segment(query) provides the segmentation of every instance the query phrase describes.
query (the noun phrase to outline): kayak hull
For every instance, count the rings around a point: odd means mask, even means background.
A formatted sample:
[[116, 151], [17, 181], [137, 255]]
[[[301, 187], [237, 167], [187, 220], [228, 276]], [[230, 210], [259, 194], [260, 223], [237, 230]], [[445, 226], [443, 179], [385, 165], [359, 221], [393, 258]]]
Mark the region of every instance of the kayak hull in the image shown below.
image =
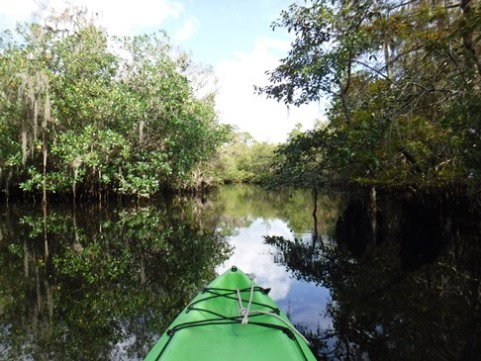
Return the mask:
[[316, 361], [303, 336], [294, 327], [287, 317], [267, 294], [268, 290], [259, 287], [251, 277], [234, 266], [213, 281], [200, 293], [192, 301], [178, 316], [154, 346], [145, 359], [147, 361], [188, 361], [221, 360], [232, 361], [261, 360], [265, 361], [294, 360]]

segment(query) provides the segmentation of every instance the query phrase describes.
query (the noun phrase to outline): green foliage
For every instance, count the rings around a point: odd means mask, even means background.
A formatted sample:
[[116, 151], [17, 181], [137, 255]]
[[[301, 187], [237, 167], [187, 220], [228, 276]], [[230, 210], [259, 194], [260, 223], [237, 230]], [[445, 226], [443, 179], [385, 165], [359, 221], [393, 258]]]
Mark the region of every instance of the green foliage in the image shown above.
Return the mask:
[[215, 169], [222, 182], [227, 183], [264, 183], [271, 177], [271, 169], [274, 157], [274, 151], [278, 146], [268, 143], [255, 141], [249, 133], [233, 133], [230, 142], [224, 144], [220, 151], [219, 158], [216, 160]]
[[8, 245], [8, 251], [12, 254], [19, 258], [22, 258], [23, 254], [23, 250], [20, 245], [16, 244], [12, 244]]
[[84, 248], [80, 253], [70, 248], [60, 257], [54, 259], [54, 264], [59, 273], [67, 277], [76, 278], [80, 278], [89, 284], [99, 283], [107, 281], [117, 281], [132, 267], [131, 262], [131, 255], [127, 249], [124, 250], [117, 256], [106, 254], [98, 243], [93, 243]]
[[282, 148], [277, 167], [281, 174], [280, 183], [289, 184], [301, 181], [315, 187], [327, 179], [345, 182], [377, 183], [393, 185], [412, 184], [436, 184], [465, 180], [467, 176], [478, 177], [480, 172], [479, 151], [480, 132], [479, 115], [481, 80], [481, 56], [479, 48], [479, 37], [481, 33], [479, 4], [473, 0], [447, 7], [441, 2], [355, 1], [339, 1], [311, 0], [301, 4], [295, 3], [283, 12], [273, 27], [284, 27], [295, 35], [291, 50], [278, 67], [270, 72], [270, 85], [257, 89], [261, 93], [288, 104], [300, 105], [328, 95], [332, 101], [328, 114], [329, 123], [325, 129], [311, 131], [302, 136], [292, 137], [288, 145]]
[[[160, 202], [156, 206], [109, 208], [88, 204], [68, 209], [63, 206], [27, 207], [15, 204], [0, 213], [0, 266], [2, 270], [0, 277], [1, 326], [0, 337], [5, 348], [0, 351], [1, 359], [48, 359], [63, 360], [84, 359], [88, 360], [109, 359], [118, 350], [117, 345], [125, 343], [125, 351], [133, 358], [142, 359], [159, 336], [196, 292], [214, 277], [216, 266], [225, 261], [230, 250], [227, 244], [217, 233], [215, 225], [220, 215], [219, 211], [211, 209], [200, 213], [196, 200], [174, 199], [169, 202]], [[139, 342], [131, 343], [131, 335], [138, 335]]]
[[[149, 161], [138, 161], [134, 163], [129, 163], [125, 165], [125, 177], [123, 174], [119, 174], [119, 179], [118, 192], [122, 194], [131, 195], [135, 195], [138, 197], [148, 198], [150, 195], [155, 194], [159, 191], [159, 177], [162, 173], [167, 174], [170, 172], [170, 168], [162, 160], [162, 154], [154, 153]], [[155, 159], [156, 157], [161, 159]]]
[[[474, 311], [480, 306], [480, 298], [472, 292], [478, 289], [480, 246], [479, 208], [475, 206], [478, 200], [466, 196], [465, 190], [453, 188], [449, 191], [419, 191], [415, 194], [378, 192], [376, 206], [374, 210], [368, 194], [344, 195], [343, 210], [335, 215], [336, 232], [318, 249], [300, 239], [291, 240], [278, 236], [265, 237], [265, 242], [276, 247], [274, 260], [291, 271], [296, 278], [321, 284], [329, 289], [330, 300], [326, 312], [332, 321], [327, 328], [320, 327], [317, 331], [318, 342], [322, 342], [319, 359], [344, 358], [348, 353], [352, 359], [381, 359], [398, 360], [413, 359], [448, 360], [451, 354], [464, 354], [476, 358], [479, 352], [479, 330], [471, 327], [474, 317], [479, 323], [479, 315]], [[463, 247], [465, 252], [456, 252]]]
[[314, 203], [313, 194], [309, 191], [298, 189], [268, 190], [263, 187], [248, 185], [239, 185], [226, 185], [219, 188], [216, 194], [216, 198], [223, 206], [223, 216], [220, 223], [215, 226], [222, 232], [231, 232], [238, 227], [248, 227], [252, 222], [261, 218], [265, 220], [282, 220], [295, 235], [302, 235], [308, 230], [317, 228], [321, 234], [328, 234], [335, 223], [339, 201], [338, 196], [319, 194], [317, 198], [317, 205], [316, 218], [313, 217]]
[[115, 39], [93, 23], [86, 10], [73, 8], [60, 15], [53, 14], [42, 20], [42, 25], [36, 22], [19, 26], [14, 33], [4, 32], [0, 37], [0, 189], [19, 188], [26, 192], [46, 192], [72, 193], [76, 196], [93, 197], [112, 192], [140, 197], [149, 197], [165, 189], [179, 190], [196, 188], [206, 181], [207, 165], [226, 136], [225, 128], [218, 124], [212, 94], [201, 99], [196, 96], [192, 86], [197, 72], [205, 73], [204, 68], [199, 70], [186, 54], [174, 51], [164, 33]]
[[287, 143], [280, 146], [276, 152], [274, 177], [271, 183], [275, 186], [306, 187], [314, 187], [326, 180], [327, 175], [323, 171], [323, 162], [326, 158], [326, 145], [324, 139], [327, 136], [323, 130], [318, 130], [314, 131], [309, 131], [292, 135]]

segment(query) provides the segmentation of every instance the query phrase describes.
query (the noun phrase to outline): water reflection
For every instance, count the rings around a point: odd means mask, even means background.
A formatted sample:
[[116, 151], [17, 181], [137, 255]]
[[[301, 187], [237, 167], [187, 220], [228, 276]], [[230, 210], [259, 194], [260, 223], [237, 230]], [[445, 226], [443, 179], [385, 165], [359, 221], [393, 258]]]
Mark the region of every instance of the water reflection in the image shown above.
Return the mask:
[[256, 280], [266, 286], [271, 288], [270, 296], [277, 300], [285, 298], [289, 291], [292, 281], [289, 276], [284, 270], [284, 268], [272, 262], [272, 254], [273, 250], [262, 242], [262, 236], [272, 233], [284, 235], [286, 237], [290, 238], [290, 231], [285, 223], [279, 220], [274, 220], [270, 221], [259, 218], [252, 222], [249, 226], [240, 228], [235, 235], [229, 238], [229, 243], [233, 249], [233, 255], [225, 262], [217, 268], [219, 273], [223, 272], [228, 269], [231, 265], [236, 265], [244, 271], [256, 274]]
[[107, 207], [83, 206], [75, 209], [65, 206], [37, 207], [14, 205], [0, 209], [0, 360], [140, 360], [186, 303], [219, 272], [234, 264], [246, 271], [255, 273], [260, 284], [272, 288], [272, 295], [297, 326], [309, 335], [321, 360], [478, 360], [481, 353], [481, 272], [480, 211], [464, 192], [389, 194], [370, 192], [322, 195], [314, 202], [310, 192], [267, 192], [251, 187], [224, 187], [204, 200], [179, 198], [155, 204]]
[[18, 206], [2, 209], [1, 219], [0, 266], [2, 270], [0, 277], [0, 358], [12, 360], [74, 360], [141, 359], [176, 315], [202, 286], [215, 276], [215, 267], [229, 255], [230, 249], [213, 227], [219, 214], [209, 210], [199, 211], [197, 202], [185, 200], [167, 203], [161, 207], [152, 206], [119, 208], [103, 210], [91, 207], [76, 210], [51, 207], [48, 211]]
[[291, 242], [298, 236], [310, 245], [314, 236], [314, 229], [318, 230], [316, 237], [328, 239], [327, 232], [333, 227], [338, 201], [336, 196], [322, 196], [317, 201], [321, 205], [313, 218], [313, 200], [310, 193], [297, 191], [285, 192], [267, 192], [251, 187], [226, 187], [221, 190], [220, 196], [224, 201], [226, 205], [223, 219], [225, 223], [236, 223], [236, 231], [227, 239], [234, 252], [229, 259], [218, 267], [218, 271], [222, 272], [234, 264], [246, 271], [256, 274], [256, 281], [263, 286], [271, 288], [270, 294], [282, 309], [288, 313], [292, 321], [301, 328], [311, 331], [328, 327], [331, 321], [324, 311], [330, 298], [329, 289], [295, 276], [292, 270], [275, 261], [277, 256], [277, 247], [263, 240], [267, 238], [278, 238]]
[[191, 298], [223, 268], [235, 263], [247, 271], [258, 274], [258, 281], [270, 287], [284, 309], [301, 322], [305, 321], [297, 299], [298, 295], [304, 294], [302, 302], [310, 302], [314, 310], [317, 300], [313, 285], [291, 279], [285, 268], [272, 262], [273, 247], [263, 243], [263, 235], [289, 236], [306, 234], [312, 227], [310, 195], [304, 192], [267, 192], [248, 187], [225, 188], [205, 200], [178, 198], [156, 204], [97, 207], [93, 205], [76, 206], [54, 205], [46, 207], [19, 204], [0, 207], [0, 360], [141, 360], [159, 336]]
[[480, 286], [481, 266], [478, 259], [481, 255], [479, 208], [467, 198], [465, 192], [454, 191], [443, 193], [373, 194], [349, 195], [340, 211], [334, 232], [336, 243], [317, 251], [309, 244], [280, 237], [267, 237], [265, 241], [278, 249], [277, 262], [284, 265], [302, 278], [317, 282], [330, 289], [332, 300], [326, 309], [332, 320], [332, 328], [324, 328], [310, 335], [318, 347], [320, 359], [337, 360], [478, 360], [481, 353], [481, 290]]

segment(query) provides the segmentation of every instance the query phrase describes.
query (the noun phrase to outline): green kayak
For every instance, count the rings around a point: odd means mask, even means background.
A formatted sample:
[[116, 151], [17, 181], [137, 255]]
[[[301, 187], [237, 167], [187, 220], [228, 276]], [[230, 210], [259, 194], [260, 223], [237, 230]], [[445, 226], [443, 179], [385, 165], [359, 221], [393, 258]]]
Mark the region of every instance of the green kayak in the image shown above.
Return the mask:
[[199, 293], [173, 322], [152, 349], [145, 359], [147, 361], [192, 361], [214, 360], [231, 361], [249, 361], [260, 360], [264, 361], [299, 360], [314, 361], [316, 360], [305, 339], [294, 327], [287, 317], [268, 295], [268, 290], [257, 285], [251, 277], [234, 266], [213, 281]]

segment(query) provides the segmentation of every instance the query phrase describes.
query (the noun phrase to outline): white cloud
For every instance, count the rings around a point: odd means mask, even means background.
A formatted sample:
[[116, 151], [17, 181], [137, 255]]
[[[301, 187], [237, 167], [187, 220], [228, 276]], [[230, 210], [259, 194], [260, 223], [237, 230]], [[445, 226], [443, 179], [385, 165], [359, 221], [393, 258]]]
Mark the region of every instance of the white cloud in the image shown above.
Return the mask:
[[266, 100], [265, 96], [254, 94], [253, 85], [268, 85], [268, 78], [264, 71], [274, 69], [279, 63], [279, 59], [285, 55], [290, 43], [268, 38], [259, 39], [251, 53], [237, 52], [234, 59], [219, 62], [215, 68], [219, 81], [219, 90], [217, 98], [217, 109], [222, 122], [237, 125], [242, 130], [248, 132], [260, 141], [280, 142], [285, 140], [288, 134], [298, 122], [303, 123], [304, 129], [312, 128], [315, 120], [321, 117], [322, 111], [319, 104], [311, 104], [299, 107], [292, 107], [288, 109], [285, 105], [274, 100]]
[[[142, 29], [155, 26], [168, 18], [177, 18], [183, 10], [183, 6], [180, 2], [173, 0], [159, 0], [155, 1], [147, 0], [126, 1], [110, 0], [69, 0], [70, 3], [86, 6], [90, 11], [98, 13], [100, 23], [107, 28], [110, 33], [120, 35], [125, 35], [135, 33]], [[49, 5], [57, 9], [60, 9], [69, 3], [64, 0], [51, 0]]]
[[32, 14], [33, 11], [37, 9], [37, 4], [36, 6], [35, 0], [15, 0], [14, 4], [10, 1], [0, 1], [0, 28], [5, 29], [10, 29], [14, 27], [17, 22], [28, 20]]
[[189, 17], [189, 18], [185, 20], [181, 29], [175, 34], [173, 38], [175, 42], [183, 42], [191, 38], [193, 34], [195, 34], [199, 28], [200, 24], [199, 20], [194, 17]]
[[[315, 120], [323, 116], [322, 105], [312, 104], [305, 106], [287, 108], [283, 103], [279, 103], [274, 100], [266, 100], [266, 96], [254, 94], [253, 85], [267, 85], [268, 81], [265, 71], [274, 69], [278, 65], [279, 59], [285, 56], [290, 46], [288, 41], [281, 41], [268, 38], [259, 38], [251, 51], [238, 52], [232, 55], [222, 54], [222, 44], [212, 50], [225, 58], [213, 67], [219, 82], [215, 85], [218, 90], [217, 107], [221, 122], [237, 125], [241, 130], [249, 132], [257, 139], [261, 141], [280, 142], [285, 140], [288, 134], [298, 122], [303, 123], [303, 129], [311, 128]], [[98, 14], [99, 22], [112, 34], [124, 35], [159, 28], [168, 19], [184, 20], [183, 25], [174, 36], [174, 41], [178, 43], [188, 42], [196, 32], [200, 30], [200, 20], [193, 16], [185, 18], [184, 0], [137, 0], [133, 3], [115, 0], [72, 0], [68, 2], [85, 6], [91, 11]], [[29, 19], [31, 13], [38, 9], [38, 4], [56, 7], [59, 12], [67, 5], [67, 0], [15, 0], [15, 6], [11, 6], [11, 2], [0, 0], [0, 28], [11, 28], [17, 21]]]
[[222, 273], [234, 265], [246, 273], [254, 273], [256, 282], [263, 287], [273, 287], [270, 296], [275, 300], [284, 299], [288, 294], [293, 281], [285, 271], [284, 267], [273, 262], [273, 248], [263, 242], [261, 235], [279, 235], [291, 240], [292, 236], [286, 223], [279, 220], [266, 220], [259, 218], [254, 221], [249, 227], [239, 229], [239, 233], [231, 238], [229, 242], [234, 248], [234, 252], [230, 259], [217, 267], [217, 272]]
[[326, 307], [329, 297], [329, 290], [311, 283], [296, 280], [291, 277], [291, 273], [282, 265], [274, 262], [273, 257], [279, 251], [273, 246], [267, 245], [263, 240], [263, 236], [279, 236], [289, 240], [293, 240], [293, 236], [286, 222], [279, 219], [271, 219], [257, 218], [247, 227], [237, 229], [238, 233], [230, 238], [229, 242], [234, 248], [234, 252], [228, 260], [216, 268], [217, 273], [222, 274], [234, 265], [246, 273], [254, 273], [256, 283], [263, 287], [272, 289], [269, 294], [284, 311], [290, 311], [291, 320], [309, 327], [314, 331], [319, 325], [326, 328], [332, 325], [330, 318], [319, 315], [319, 311]]
[[105, 27], [110, 33], [120, 35], [125, 35], [134, 33], [146, 28], [157, 26], [168, 18], [178, 18], [184, 9], [181, 2], [176, 0], [158, 0], [154, 1], [150, 0], [123, 1], [113, 0], [21, 0], [16, 0], [14, 7], [10, 1], [2, 1], [0, 4], [0, 16], [6, 19], [6, 26], [2, 24], [5, 27], [10, 27], [17, 21], [24, 20], [28, 20], [31, 14], [39, 9], [39, 5], [43, 7], [53, 8], [57, 11], [61, 11], [71, 5], [85, 6], [90, 12], [98, 14], [100, 24]]

